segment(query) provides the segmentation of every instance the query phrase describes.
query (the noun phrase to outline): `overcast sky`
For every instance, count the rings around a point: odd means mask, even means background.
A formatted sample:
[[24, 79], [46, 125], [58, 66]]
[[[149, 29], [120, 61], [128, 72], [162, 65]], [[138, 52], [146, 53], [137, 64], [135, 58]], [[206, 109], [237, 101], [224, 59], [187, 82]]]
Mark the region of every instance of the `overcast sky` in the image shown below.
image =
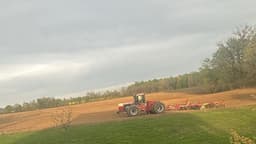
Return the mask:
[[250, 0], [145, 0], [79, 0], [0, 0], [0, 107], [7, 104], [20, 103], [44, 96], [58, 97], [70, 95], [94, 89], [126, 84], [130, 82], [149, 79], [176, 75], [197, 70], [204, 59], [211, 56], [216, 49], [216, 43], [228, 37], [237, 26], [248, 24], [256, 25], [256, 0]]

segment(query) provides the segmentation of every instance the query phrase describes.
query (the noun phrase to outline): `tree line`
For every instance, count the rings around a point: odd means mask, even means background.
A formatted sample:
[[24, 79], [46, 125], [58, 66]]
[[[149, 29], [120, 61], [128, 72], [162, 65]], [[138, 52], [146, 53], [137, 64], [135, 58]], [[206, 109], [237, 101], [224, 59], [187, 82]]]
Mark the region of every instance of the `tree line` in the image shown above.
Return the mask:
[[46, 97], [35, 100], [30, 102], [26, 102], [22, 104], [8, 105], [4, 108], [0, 108], [0, 113], [6, 113], [28, 111], [32, 110], [56, 107], [68, 105], [79, 104], [93, 101], [109, 99], [117, 97], [121, 97], [128, 96], [143, 92], [145, 93], [162, 92], [167, 92], [187, 88], [195, 88], [193, 87], [203, 88], [206, 92], [211, 93], [234, 89], [236, 88], [251, 87], [256, 85], [256, 32], [255, 26], [245, 26], [237, 30], [228, 39], [217, 44], [217, 50], [211, 57], [204, 60], [201, 66], [197, 72], [193, 72], [173, 77], [170, 77], [145, 81], [136, 82], [126, 87], [124, 87], [119, 90], [109, 90], [102, 92], [88, 92], [85, 96], [66, 99], [61, 99]]
[[126, 93], [129, 95], [133, 94], [137, 92], [145, 92], [147, 93], [165, 91], [169, 91], [187, 88], [200, 87], [198, 88], [204, 89], [204, 92], [212, 93], [217, 92], [234, 89], [236, 88], [251, 87], [256, 85], [256, 26], [245, 26], [244, 27], [236, 30], [228, 39], [217, 44], [217, 50], [211, 57], [204, 60], [201, 66], [197, 72], [193, 72], [173, 77], [137, 82], [134, 84], [127, 87]]

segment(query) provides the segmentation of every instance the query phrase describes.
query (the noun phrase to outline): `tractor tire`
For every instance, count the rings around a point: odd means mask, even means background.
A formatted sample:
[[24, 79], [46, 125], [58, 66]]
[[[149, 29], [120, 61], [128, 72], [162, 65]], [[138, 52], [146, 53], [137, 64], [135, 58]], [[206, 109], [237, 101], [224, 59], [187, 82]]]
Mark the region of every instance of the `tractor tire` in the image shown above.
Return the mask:
[[130, 104], [126, 105], [124, 107], [125, 112], [129, 113], [128, 112], [128, 108], [132, 105]]
[[140, 111], [135, 105], [130, 105], [132, 106], [128, 106], [127, 109], [127, 113], [129, 117], [135, 116], [139, 115]]
[[164, 104], [160, 102], [156, 102], [153, 106], [151, 112], [155, 114], [163, 113], [165, 110], [165, 105]]

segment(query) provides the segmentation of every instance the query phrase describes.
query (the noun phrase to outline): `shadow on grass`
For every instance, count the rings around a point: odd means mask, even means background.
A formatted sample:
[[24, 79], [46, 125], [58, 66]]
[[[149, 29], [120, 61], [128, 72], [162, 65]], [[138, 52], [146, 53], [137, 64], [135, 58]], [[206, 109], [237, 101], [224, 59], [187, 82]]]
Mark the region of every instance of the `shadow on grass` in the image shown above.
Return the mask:
[[228, 143], [229, 141], [227, 133], [222, 130], [212, 126], [212, 125], [202, 120], [201, 118], [190, 113], [172, 113], [170, 114], [166, 114], [159, 116], [145, 116], [138, 118], [129, 120], [108, 122], [107, 123], [84, 125], [80, 125], [72, 126], [69, 130], [65, 131], [61, 129], [50, 129], [42, 131], [35, 132], [30, 134], [25, 134], [21, 137], [15, 141], [7, 144], [88, 144], [134, 144], [139, 143], [154, 144], [158, 143], [163, 144], [175, 144], [179, 143], [198, 144], [215, 144]]

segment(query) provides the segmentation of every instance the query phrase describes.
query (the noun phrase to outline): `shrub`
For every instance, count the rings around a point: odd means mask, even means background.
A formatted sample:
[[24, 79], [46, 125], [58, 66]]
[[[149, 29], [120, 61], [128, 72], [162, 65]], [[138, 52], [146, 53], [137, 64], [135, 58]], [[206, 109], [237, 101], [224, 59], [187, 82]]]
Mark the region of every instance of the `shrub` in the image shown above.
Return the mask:
[[244, 136], [239, 135], [235, 130], [231, 130], [230, 135], [231, 133], [230, 142], [232, 144], [256, 144], [253, 140]]

